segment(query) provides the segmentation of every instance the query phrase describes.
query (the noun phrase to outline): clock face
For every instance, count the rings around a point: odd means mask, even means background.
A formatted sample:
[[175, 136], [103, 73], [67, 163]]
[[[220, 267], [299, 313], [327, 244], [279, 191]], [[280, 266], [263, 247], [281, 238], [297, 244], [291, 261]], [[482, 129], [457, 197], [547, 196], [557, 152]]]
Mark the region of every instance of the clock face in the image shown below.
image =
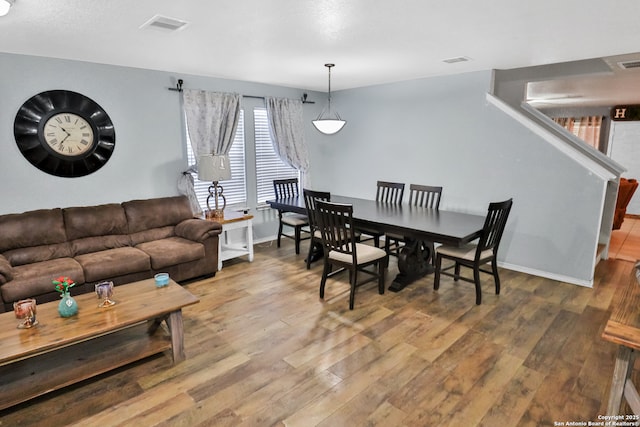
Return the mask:
[[56, 151], [62, 155], [73, 157], [83, 155], [93, 148], [94, 138], [93, 127], [82, 117], [73, 113], [60, 113], [54, 115], [45, 122], [43, 131], [45, 141], [52, 150]]
[[26, 159], [40, 170], [53, 175], [63, 177], [78, 177], [90, 174], [101, 168], [110, 159], [115, 147], [115, 133], [113, 125], [108, 115], [99, 105], [89, 98], [76, 92], [61, 90], [54, 90], [37, 94], [25, 102], [19, 109], [14, 122], [14, 135], [19, 149]]

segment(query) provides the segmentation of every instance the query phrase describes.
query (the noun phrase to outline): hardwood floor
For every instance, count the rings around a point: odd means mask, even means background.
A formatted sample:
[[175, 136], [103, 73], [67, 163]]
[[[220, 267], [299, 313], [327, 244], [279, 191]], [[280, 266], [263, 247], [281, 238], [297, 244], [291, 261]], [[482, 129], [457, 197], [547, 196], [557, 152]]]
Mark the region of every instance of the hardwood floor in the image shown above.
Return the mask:
[[[321, 261], [306, 270], [302, 255], [295, 256], [293, 244], [285, 241], [279, 250], [274, 245], [257, 245], [254, 263], [233, 259], [213, 278], [184, 285], [200, 298], [200, 303], [184, 309], [186, 361], [171, 367], [169, 355], [161, 355], [0, 412], [0, 426], [55, 425], [106, 426], [390, 426], [553, 426], [555, 422], [594, 421], [605, 412], [616, 347], [600, 338], [611, 304], [616, 300], [617, 285], [625, 282], [634, 263], [612, 259], [599, 263], [593, 290], [501, 269], [502, 295], [496, 296], [489, 276], [484, 283], [483, 305], [476, 307], [473, 284], [443, 278], [439, 292], [435, 292], [431, 275], [397, 293], [378, 295], [375, 282], [358, 289], [354, 311], [348, 311], [348, 285], [344, 275], [328, 280], [324, 302], [318, 298]], [[387, 280], [388, 284], [398, 270], [393, 257]]]
[[611, 236], [609, 254], [610, 257], [634, 262], [638, 259], [640, 259], [640, 219], [631, 217], [626, 217], [623, 222], [621, 228], [618, 230], [613, 230]]

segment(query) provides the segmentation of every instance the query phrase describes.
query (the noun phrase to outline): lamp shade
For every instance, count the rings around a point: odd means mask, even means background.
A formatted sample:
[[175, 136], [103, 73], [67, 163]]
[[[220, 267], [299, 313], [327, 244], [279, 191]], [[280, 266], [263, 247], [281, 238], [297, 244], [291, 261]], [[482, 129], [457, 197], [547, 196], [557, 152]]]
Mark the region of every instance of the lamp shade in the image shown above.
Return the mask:
[[346, 123], [346, 121], [339, 119], [320, 119], [314, 120], [312, 122], [316, 129], [322, 133], [327, 135], [331, 135], [336, 133], [341, 130]]
[[311, 121], [315, 128], [320, 132], [327, 135], [333, 135], [342, 129], [346, 123], [337, 112], [332, 112], [331, 105], [331, 68], [335, 66], [335, 64], [325, 64], [328, 70], [328, 99], [327, 106], [322, 111], [316, 120]]
[[209, 181], [214, 182], [227, 180], [231, 179], [231, 171], [229, 163], [229, 157], [226, 155], [204, 155], [198, 157], [198, 179], [202, 181]]
[[12, 3], [7, 0], [0, 0], [0, 16], [3, 16], [7, 15], [10, 9]]

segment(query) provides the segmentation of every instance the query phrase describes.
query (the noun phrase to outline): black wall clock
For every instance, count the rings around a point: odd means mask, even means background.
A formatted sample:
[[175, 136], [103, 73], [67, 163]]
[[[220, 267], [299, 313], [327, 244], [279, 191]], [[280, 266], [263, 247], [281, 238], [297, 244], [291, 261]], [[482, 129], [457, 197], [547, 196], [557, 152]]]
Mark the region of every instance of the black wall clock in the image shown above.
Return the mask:
[[115, 146], [115, 133], [113, 125], [107, 113], [95, 102], [82, 94], [65, 90], [53, 90], [40, 93], [27, 100], [18, 110], [14, 123], [14, 135], [19, 149], [26, 159], [40, 170], [53, 175], [63, 177], [81, 177], [92, 173], [101, 168], [110, 158]]

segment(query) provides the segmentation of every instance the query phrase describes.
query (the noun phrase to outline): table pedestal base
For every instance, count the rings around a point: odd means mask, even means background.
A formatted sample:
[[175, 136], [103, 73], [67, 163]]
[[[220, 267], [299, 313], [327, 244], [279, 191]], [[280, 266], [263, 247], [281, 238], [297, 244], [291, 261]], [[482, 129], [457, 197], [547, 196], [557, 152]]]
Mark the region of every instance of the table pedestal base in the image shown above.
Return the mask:
[[417, 280], [434, 271], [432, 263], [433, 251], [433, 244], [430, 242], [412, 239], [405, 239], [405, 246], [401, 248], [398, 258], [398, 268], [400, 272], [389, 287], [389, 291], [397, 292], [403, 289], [408, 285]]
[[[309, 243], [313, 245], [312, 248], [310, 256], [310, 263], [323, 259], [323, 251], [322, 244], [320, 243], [315, 242], [313, 243]], [[307, 258], [303, 261], [307, 262]]]

